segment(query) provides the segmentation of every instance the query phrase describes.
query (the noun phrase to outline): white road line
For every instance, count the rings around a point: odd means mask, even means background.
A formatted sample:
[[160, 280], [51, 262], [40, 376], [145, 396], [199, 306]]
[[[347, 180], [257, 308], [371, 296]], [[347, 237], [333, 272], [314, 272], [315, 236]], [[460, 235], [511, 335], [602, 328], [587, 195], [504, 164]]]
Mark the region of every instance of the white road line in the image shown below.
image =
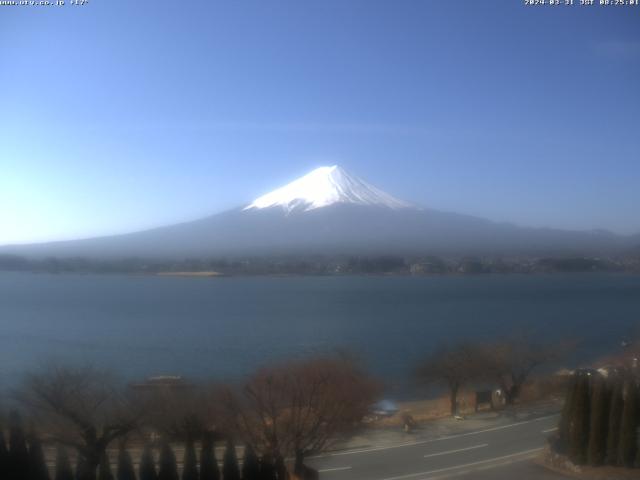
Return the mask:
[[469, 447], [452, 450], [437, 453], [424, 455], [424, 458], [429, 458], [444, 455], [461, 452], [475, 449], [487, 447], [489, 444], [484, 443], [486, 444], [482, 444]]
[[442, 480], [450, 478], [458, 477], [464, 475], [468, 475], [475, 472], [484, 471], [511, 465], [514, 463], [525, 461], [535, 457], [537, 452], [536, 452], [519, 457], [510, 459], [501, 462], [488, 464], [489, 465], [483, 465], [476, 468], [472, 468], [451, 473], [446, 473], [442, 475], [434, 476], [429, 477], [421, 480]]
[[421, 445], [452, 439], [475, 435], [519, 426], [559, 416], [559, 414], [554, 414], [530, 420], [523, 421], [482, 430], [446, 436], [428, 440], [413, 442], [408, 442], [389, 446], [365, 448], [343, 451], [308, 457], [309, 459], [316, 458], [322, 458], [355, 454], [372, 452], [388, 450], [411, 446]]
[[456, 470], [489, 463], [526, 455], [535, 453], [544, 449], [542, 448], [537, 448], [523, 451], [508, 455], [493, 458], [470, 463], [464, 464], [428, 471], [384, 478], [383, 480], [400, 480], [431, 475], [439, 473], [443, 473], [449, 471]]
[[326, 473], [330, 472], [343, 471], [352, 469], [352, 467], [351, 466], [347, 466], [345, 467], [339, 467], [323, 469], [318, 470], [319, 473]]
[[552, 427], [554, 428], [547, 429], [542, 431], [542, 433], [548, 433], [553, 432], [559, 429], [557, 428], [559, 427]]

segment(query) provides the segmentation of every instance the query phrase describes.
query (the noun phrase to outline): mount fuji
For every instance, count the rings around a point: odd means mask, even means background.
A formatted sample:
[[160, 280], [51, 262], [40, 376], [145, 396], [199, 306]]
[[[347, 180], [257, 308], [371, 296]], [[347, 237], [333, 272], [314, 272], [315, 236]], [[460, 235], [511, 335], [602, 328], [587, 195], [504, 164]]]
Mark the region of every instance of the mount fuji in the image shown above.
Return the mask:
[[357, 177], [351, 175], [339, 166], [335, 165], [328, 167], [322, 167], [314, 170], [308, 174], [280, 188], [258, 198], [242, 210], [261, 209], [279, 207], [288, 212], [297, 211], [308, 211], [329, 206], [335, 204], [348, 204], [366, 206], [386, 207], [392, 209], [411, 208], [412, 205], [396, 198], [371, 185]]
[[336, 166], [319, 168], [288, 184], [257, 198], [247, 205], [198, 220], [134, 233], [80, 240], [0, 247], [0, 253], [30, 257], [147, 258], [182, 258], [228, 256], [343, 254], [480, 255], [521, 255], [590, 254], [614, 253], [639, 243], [637, 237], [622, 237], [603, 231], [572, 231], [520, 227], [470, 216], [419, 207], [391, 195]]

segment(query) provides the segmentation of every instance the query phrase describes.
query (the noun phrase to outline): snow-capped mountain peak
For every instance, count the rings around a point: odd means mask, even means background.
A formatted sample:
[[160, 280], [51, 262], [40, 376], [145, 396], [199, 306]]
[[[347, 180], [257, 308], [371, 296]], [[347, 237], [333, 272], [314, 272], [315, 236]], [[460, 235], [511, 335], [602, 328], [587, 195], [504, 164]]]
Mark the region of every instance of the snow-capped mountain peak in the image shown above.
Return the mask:
[[288, 212], [295, 210], [300, 211], [308, 211], [338, 203], [368, 206], [380, 206], [393, 209], [412, 208], [411, 204], [396, 198], [371, 185], [355, 176], [348, 173], [338, 165], [317, 168], [304, 176], [284, 186], [258, 198], [243, 209], [246, 210], [279, 207]]

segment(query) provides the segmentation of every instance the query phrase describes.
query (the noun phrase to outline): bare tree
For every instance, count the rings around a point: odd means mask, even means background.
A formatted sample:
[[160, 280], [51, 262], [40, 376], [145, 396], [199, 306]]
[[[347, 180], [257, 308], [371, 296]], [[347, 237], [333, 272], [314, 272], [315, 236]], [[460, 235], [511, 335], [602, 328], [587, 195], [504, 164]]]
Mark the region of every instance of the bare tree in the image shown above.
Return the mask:
[[574, 343], [566, 342], [551, 345], [539, 344], [524, 336], [507, 340], [502, 340], [484, 347], [486, 368], [489, 375], [497, 381], [504, 394], [506, 404], [511, 405], [516, 401], [520, 394], [523, 386], [535, 369], [542, 365], [559, 359], [564, 354], [574, 348]]
[[418, 379], [425, 384], [433, 383], [446, 385], [449, 391], [451, 415], [457, 415], [457, 400], [460, 389], [466, 384], [481, 378], [485, 373], [484, 361], [485, 357], [483, 351], [479, 346], [468, 343], [462, 343], [454, 346], [442, 346], [420, 364], [417, 370]]
[[205, 433], [220, 433], [222, 421], [219, 404], [219, 387], [212, 385], [189, 385], [178, 388], [170, 386], [135, 392], [135, 397], [137, 402], [141, 403], [146, 409], [146, 423], [168, 440], [192, 440], [201, 439]]
[[97, 469], [108, 445], [113, 441], [128, 434], [137, 426], [141, 417], [141, 412], [134, 408], [124, 391], [118, 388], [110, 375], [106, 372], [89, 367], [83, 368], [75, 368], [51, 366], [38, 373], [28, 375], [16, 398], [30, 410], [33, 418], [41, 424], [43, 429], [59, 443], [76, 449], [81, 459], [82, 470], [77, 477], [81, 480], [95, 480]]
[[358, 367], [353, 360], [345, 357], [321, 357], [260, 370], [250, 378], [240, 393], [227, 392], [225, 402], [237, 430], [246, 442], [257, 450], [276, 458], [295, 456], [298, 465], [302, 465], [304, 455], [322, 451], [359, 426], [375, 400], [379, 390], [377, 384]]

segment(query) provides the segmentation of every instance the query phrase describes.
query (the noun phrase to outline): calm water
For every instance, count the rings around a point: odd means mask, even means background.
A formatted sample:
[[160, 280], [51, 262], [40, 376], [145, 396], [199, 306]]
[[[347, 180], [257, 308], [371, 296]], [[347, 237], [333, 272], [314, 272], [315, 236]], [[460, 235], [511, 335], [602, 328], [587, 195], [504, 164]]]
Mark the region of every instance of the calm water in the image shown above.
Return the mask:
[[194, 377], [213, 376], [224, 378], [237, 377], [272, 359], [347, 348], [358, 353], [373, 371], [393, 383], [403, 384], [416, 361], [438, 344], [466, 338], [487, 338], [521, 329], [554, 337], [577, 336], [583, 340], [580, 355], [594, 355], [615, 347], [640, 327], [640, 276], [597, 274], [562, 275], [431, 277], [388, 277], [188, 278], [0, 273], [0, 383], [13, 385], [25, 371], [51, 359], [85, 361], [115, 369], [128, 378], [157, 374], [182, 374]]

